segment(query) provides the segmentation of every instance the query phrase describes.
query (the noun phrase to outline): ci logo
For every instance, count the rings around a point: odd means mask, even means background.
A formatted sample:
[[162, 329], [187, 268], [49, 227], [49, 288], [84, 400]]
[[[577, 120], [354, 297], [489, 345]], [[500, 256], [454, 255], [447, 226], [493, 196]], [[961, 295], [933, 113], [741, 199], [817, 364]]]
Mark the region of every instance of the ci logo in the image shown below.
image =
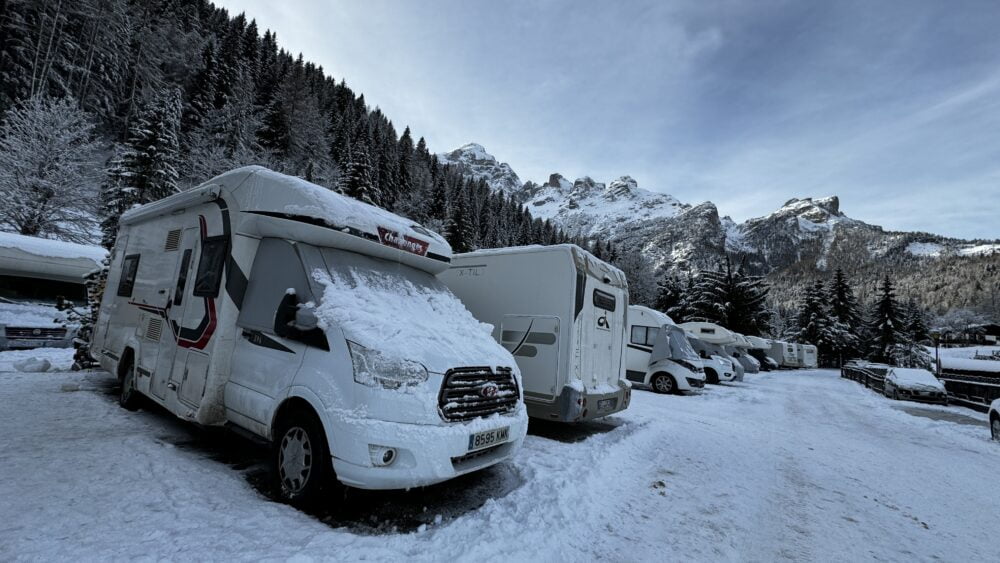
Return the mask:
[[494, 383], [487, 383], [480, 388], [480, 393], [482, 397], [487, 398], [494, 398], [498, 395], [499, 390], [498, 386]]
[[610, 330], [610, 326], [606, 313], [597, 318], [597, 328], [604, 330]]

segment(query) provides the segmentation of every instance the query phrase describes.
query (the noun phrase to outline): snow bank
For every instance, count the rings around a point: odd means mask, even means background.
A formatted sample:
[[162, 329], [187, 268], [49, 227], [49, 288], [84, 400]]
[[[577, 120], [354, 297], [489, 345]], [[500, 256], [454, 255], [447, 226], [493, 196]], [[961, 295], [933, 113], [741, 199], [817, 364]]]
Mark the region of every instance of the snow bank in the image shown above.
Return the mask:
[[925, 257], [938, 257], [943, 253], [943, 248], [940, 244], [934, 243], [916, 242], [912, 242], [906, 246], [906, 252], [914, 256]]
[[58, 258], [86, 258], [94, 261], [98, 268], [107, 255], [107, 251], [102, 247], [86, 245], [56, 240], [28, 236], [5, 232], [0, 234], [0, 248], [8, 248], [15, 249], [39, 256]]
[[944, 391], [945, 387], [931, 372], [922, 369], [893, 367], [890, 371], [887, 377], [896, 383], [899, 387], [910, 389], [930, 389]]
[[314, 278], [324, 286], [322, 301], [315, 311], [322, 327], [340, 327], [347, 339], [389, 357], [420, 362], [430, 371], [441, 374], [451, 368], [465, 366], [505, 366], [517, 369], [513, 357], [491, 337], [492, 326], [478, 321], [438, 279], [428, 274], [414, 270], [405, 275], [390, 264], [382, 265], [374, 261], [369, 268], [348, 267], [336, 272], [314, 271]]
[[69, 371], [73, 363], [73, 357], [75, 350], [71, 348], [37, 348], [28, 350], [10, 350], [0, 352], [0, 372], [7, 372], [20, 371], [25, 372], [31, 370], [23, 370], [16, 366], [20, 364], [25, 365], [30, 361], [46, 362], [50, 365], [45, 371]]
[[51, 362], [45, 358], [31, 357], [26, 359], [14, 362], [13, 366], [17, 371], [31, 373], [39, 373], [48, 371], [52, 366]]

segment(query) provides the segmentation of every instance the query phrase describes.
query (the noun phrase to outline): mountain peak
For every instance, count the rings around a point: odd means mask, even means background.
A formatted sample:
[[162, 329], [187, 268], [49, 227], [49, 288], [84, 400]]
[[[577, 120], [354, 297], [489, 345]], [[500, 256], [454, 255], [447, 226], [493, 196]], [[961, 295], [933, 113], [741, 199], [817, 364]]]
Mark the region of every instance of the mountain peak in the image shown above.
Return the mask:
[[441, 153], [437, 155], [440, 163], [456, 167], [464, 175], [485, 180], [492, 189], [510, 196], [518, 192], [522, 187], [522, 183], [517, 175], [507, 163], [501, 163], [481, 145], [477, 143], [468, 143], [447, 153]]

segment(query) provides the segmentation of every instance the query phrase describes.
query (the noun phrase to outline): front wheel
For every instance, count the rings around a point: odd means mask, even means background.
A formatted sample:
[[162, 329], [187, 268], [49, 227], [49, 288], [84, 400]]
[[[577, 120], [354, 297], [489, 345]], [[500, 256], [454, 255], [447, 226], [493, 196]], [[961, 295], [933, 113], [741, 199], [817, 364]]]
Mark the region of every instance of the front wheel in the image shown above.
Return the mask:
[[273, 456], [273, 472], [277, 481], [278, 491], [282, 500], [296, 506], [303, 506], [316, 503], [326, 488], [332, 472], [331, 461], [325, 435], [318, 419], [310, 413], [295, 413], [287, 418], [276, 434]]
[[670, 394], [675, 392], [676, 388], [676, 383], [672, 376], [668, 374], [659, 373], [653, 376], [652, 386], [655, 392], [665, 394]]
[[898, 391], [894, 389], [892, 393], [892, 398], [897, 401], [899, 400], [899, 396]]
[[1000, 441], [1000, 416], [992, 416], [991, 419], [991, 431], [992, 439], [996, 441]]
[[706, 382], [712, 384], [719, 384], [719, 378], [716, 372], [713, 369], [707, 368], [705, 370], [706, 378]]

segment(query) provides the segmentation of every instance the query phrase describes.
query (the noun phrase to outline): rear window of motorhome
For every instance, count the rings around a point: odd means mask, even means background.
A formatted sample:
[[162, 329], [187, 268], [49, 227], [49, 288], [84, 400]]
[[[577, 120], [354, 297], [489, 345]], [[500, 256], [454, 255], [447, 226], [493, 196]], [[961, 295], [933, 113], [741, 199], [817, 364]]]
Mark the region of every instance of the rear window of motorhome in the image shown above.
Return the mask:
[[139, 254], [133, 254], [125, 257], [123, 261], [122, 273], [117, 292], [117, 296], [127, 297], [131, 297], [135, 283], [140, 256]]
[[221, 237], [211, 237], [203, 240], [200, 260], [193, 290], [193, 296], [214, 298], [218, 296], [220, 286], [223, 273], [223, 267], [226, 256], [227, 244], [227, 238]]
[[615, 296], [595, 288], [593, 296], [593, 302], [596, 307], [614, 312], [616, 305], [616, 301]]
[[631, 330], [630, 340], [632, 344], [644, 346], [653, 346], [659, 331], [658, 327], [633, 326]]

